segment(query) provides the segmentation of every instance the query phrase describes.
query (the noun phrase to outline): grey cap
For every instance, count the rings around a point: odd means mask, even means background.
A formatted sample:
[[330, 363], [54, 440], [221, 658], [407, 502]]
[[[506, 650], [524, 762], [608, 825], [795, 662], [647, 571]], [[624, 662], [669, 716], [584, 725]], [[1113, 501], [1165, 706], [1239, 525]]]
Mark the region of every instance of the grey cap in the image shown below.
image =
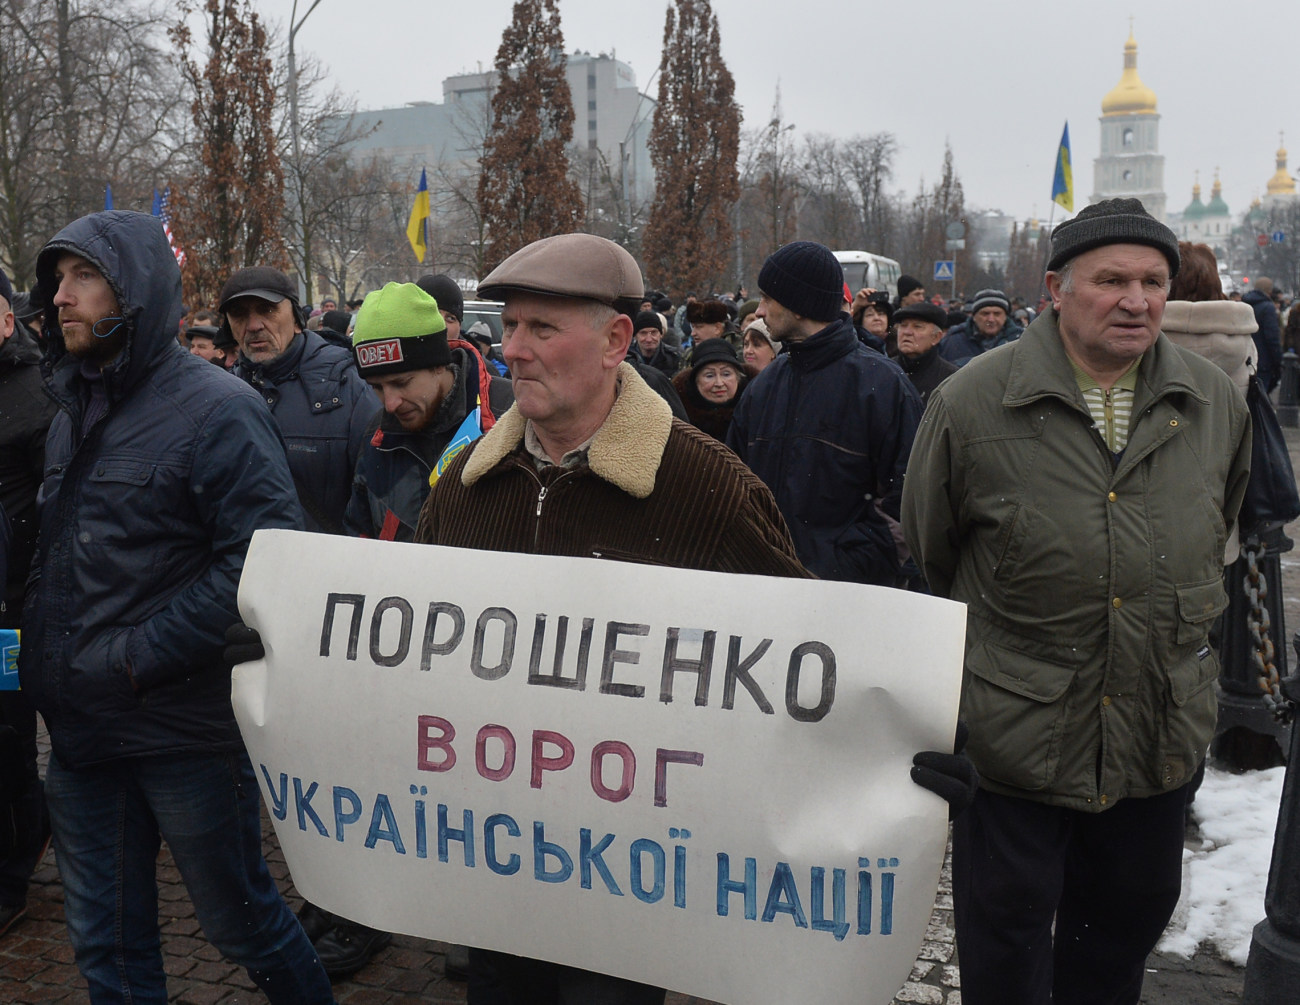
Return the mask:
[[594, 300], [634, 314], [644, 296], [644, 286], [639, 266], [628, 251], [611, 241], [591, 234], [576, 233], [549, 237], [533, 242], [511, 255], [478, 284], [478, 296], [501, 301], [510, 290], [547, 295]]
[[1084, 252], [1110, 244], [1138, 244], [1153, 247], [1162, 252], [1169, 263], [1171, 277], [1177, 274], [1180, 262], [1177, 237], [1171, 229], [1151, 216], [1137, 198], [1117, 198], [1105, 200], [1085, 207], [1077, 216], [1058, 225], [1051, 234], [1051, 253], [1047, 268], [1049, 272], [1056, 272], [1066, 263]]

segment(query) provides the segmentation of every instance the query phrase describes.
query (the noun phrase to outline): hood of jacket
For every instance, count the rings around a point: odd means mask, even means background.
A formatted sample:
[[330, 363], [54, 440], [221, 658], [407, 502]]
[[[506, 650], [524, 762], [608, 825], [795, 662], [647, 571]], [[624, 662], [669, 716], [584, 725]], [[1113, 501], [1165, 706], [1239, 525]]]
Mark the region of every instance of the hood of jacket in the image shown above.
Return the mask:
[[[58, 288], [54, 272], [61, 256], [71, 253], [85, 258], [103, 274], [115, 296], [126, 327], [125, 349], [104, 371], [105, 387], [111, 401], [136, 384], [164, 354], [177, 351], [176, 335], [182, 312], [181, 274], [159, 218], [129, 211], [106, 211], [84, 216], [65, 227], [43, 248], [37, 258], [36, 275], [42, 303], [52, 304]], [[46, 311], [43, 323], [47, 344], [45, 363], [49, 372], [77, 369], [76, 361], [69, 358], [56, 308]]]
[[0, 345], [0, 368], [9, 368], [37, 364], [41, 361], [42, 355], [40, 348], [31, 332], [24, 325], [16, 324], [12, 335]]

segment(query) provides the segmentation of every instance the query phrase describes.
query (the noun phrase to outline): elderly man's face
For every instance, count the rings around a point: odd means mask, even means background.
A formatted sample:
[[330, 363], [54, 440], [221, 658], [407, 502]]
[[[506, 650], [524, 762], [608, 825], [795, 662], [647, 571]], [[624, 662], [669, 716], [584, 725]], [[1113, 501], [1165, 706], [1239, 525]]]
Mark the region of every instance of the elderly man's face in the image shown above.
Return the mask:
[[631, 321], [590, 301], [521, 293], [508, 293], [502, 314], [504, 358], [511, 375], [516, 402], [522, 415], [545, 429], [561, 429], [601, 419], [608, 406], [607, 397], [613, 382], [613, 372], [626, 354], [631, 334]]
[[1067, 353], [1092, 376], [1122, 370], [1148, 350], [1158, 336], [1169, 289], [1170, 273], [1168, 261], [1160, 251], [1144, 245], [1116, 244], [1090, 250], [1073, 259], [1070, 289], [1066, 289], [1059, 273], [1048, 272], [1047, 288], [1059, 315], [1058, 327]]
[[945, 332], [942, 328], [930, 322], [915, 318], [906, 318], [898, 322], [896, 328], [898, 352], [909, 358], [919, 357], [937, 345]]
[[995, 335], [1001, 331], [1007, 319], [1007, 314], [1001, 307], [987, 306], [975, 312], [973, 316], [976, 328], [986, 337]]
[[287, 299], [274, 303], [255, 296], [243, 296], [229, 302], [225, 311], [231, 330], [243, 355], [253, 363], [264, 364], [276, 359], [287, 350], [295, 335], [300, 331], [291, 302]]
[[638, 330], [635, 335], [640, 351], [647, 357], [652, 356], [656, 351], [662, 339], [662, 332], [656, 327], [647, 327]]

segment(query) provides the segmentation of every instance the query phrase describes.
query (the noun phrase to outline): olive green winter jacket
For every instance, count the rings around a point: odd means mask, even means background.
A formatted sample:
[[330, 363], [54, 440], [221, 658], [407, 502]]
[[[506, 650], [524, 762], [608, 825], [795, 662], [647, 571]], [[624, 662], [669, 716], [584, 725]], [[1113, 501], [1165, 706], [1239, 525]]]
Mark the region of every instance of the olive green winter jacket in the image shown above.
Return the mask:
[[1217, 660], [1207, 641], [1210, 625], [1227, 603], [1221, 580], [1224, 545], [1246, 489], [1250, 455], [1250, 422], [1243, 397], [1220, 369], [1160, 336], [1140, 364], [1128, 444], [1117, 460], [1106, 447], [1082, 399], [1051, 312], [1043, 312], [1018, 341], [974, 359], [933, 393], [913, 447], [901, 506], [904, 535], [934, 592], [969, 605], [961, 713], [970, 726], [969, 754], [990, 791], [1086, 811], [1102, 811], [1122, 798], [1151, 796], [1177, 787], [1189, 780], [1205, 753], [1215, 725]]

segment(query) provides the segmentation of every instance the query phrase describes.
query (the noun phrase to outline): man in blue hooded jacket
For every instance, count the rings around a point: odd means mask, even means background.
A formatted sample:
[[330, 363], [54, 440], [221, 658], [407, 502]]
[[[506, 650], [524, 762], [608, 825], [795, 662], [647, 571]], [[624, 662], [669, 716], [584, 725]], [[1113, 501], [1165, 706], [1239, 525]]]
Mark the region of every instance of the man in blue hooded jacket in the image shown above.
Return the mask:
[[179, 346], [174, 335], [182, 312], [180, 272], [158, 219], [121, 211], [92, 214], [65, 227], [38, 255], [36, 273], [45, 313], [47, 390], [59, 406], [47, 439], [39, 540], [24, 612], [20, 683], [48, 724], [52, 747], [45, 788], [64, 892], [68, 932], [92, 1002], [166, 1003], [167, 996], [159, 933], [155, 862], [165, 838], [208, 938], [221, 953], [241, 965], [272, 1003], [331, 1003], [329, 982], [299, 924], [282, 900], [262, 857], [257, 782], [232, 713], [230, 672], [221, 661], [223, 630], [238, 620], [236, 588], [251, 535], [258, 527], [298, 528], [302, 522], [281, 439], [270, 413], [252, 390]]
[[830, 250], [812, 242], [792, 242], [768, 257], [759, 275], [760, 303], [757, 314], [786, 349], [745, 389], [735, 412], [726, 442], [773, 493], [790, 530], [800, 562], [820, 578], [896, 587], [904, 582], [898, 521], [904, 473], [923, 407], [918, 394], [899, 365], [863, 345], [844, 306], [842, 270]]

